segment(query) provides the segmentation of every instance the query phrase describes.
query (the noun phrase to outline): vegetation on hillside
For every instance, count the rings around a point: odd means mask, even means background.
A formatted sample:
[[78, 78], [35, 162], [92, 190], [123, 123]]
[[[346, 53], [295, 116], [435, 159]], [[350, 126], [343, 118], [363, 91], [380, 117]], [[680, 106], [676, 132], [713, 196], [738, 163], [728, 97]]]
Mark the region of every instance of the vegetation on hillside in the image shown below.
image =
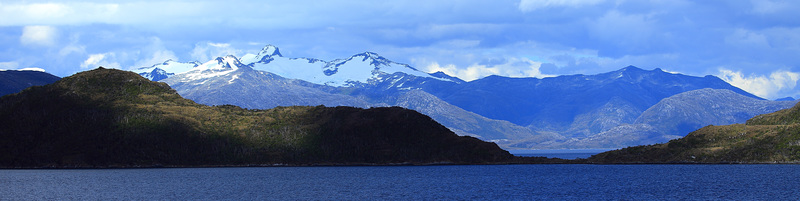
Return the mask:
[[768, 114], [760, 115], [748, 120], [746, 124], [738, 124], [722, 126], [707, 126], [691, 133], [683, 138], [672, 140], [667, 143], [652, 145], [631, 147], [619, 150], [611, 151], [592, 156], [589, 161], [597, 163], [796, 163], [800, 162], [800, 115], [800, 103], [792, 108]]
[[254, 165], [288, 164], [294, 165], [359, 164], [497, 163], [545, 161], [540, 158], [516, 158], [493, 143], [484, 142], [475, 138], [458, 136], [426, 116], [414, 111], [397, 107], [364, 109], [345, 107], [279, 107], [267, 110], [250, 110], [228, 105], [218, 106], [205, 106], [181, 97], [166, 84], [150, 81], [131, 72], [99, 68], [70, 76], [50, 85], [29, 88], [20, 93], [0, 98], [0, 167], [118, 167], [163, 166]]

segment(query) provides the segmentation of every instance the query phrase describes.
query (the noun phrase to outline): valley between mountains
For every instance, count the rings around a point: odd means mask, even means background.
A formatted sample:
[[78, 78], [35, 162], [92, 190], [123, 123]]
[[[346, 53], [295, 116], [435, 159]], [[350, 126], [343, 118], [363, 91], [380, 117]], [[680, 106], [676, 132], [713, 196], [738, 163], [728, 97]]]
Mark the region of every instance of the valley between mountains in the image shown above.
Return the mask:
[[313, 58], [289, 58], [282, 55], [277, 47], [269, 45], [257, 53], [245, 55], [239, 58], [228, 54], [206, 62], [180, 62], [171, 60], [133, 71], [149, 79], [167, 83], [184, 97], [206, 105], [234, 105], [250, 109], [268, 109], [280, 106], [349, 106], [362, 108], [396, 106], [416, 110], [432, 118], [459, 135], [470, 136], [496, 143], [505, 149], [567, 149], [616, 148], [665, 142], [682, 137], [695, 130], [708, 125], [723, 125], [741, 123], [754, 116], [788, 108], [794, 105], [796, 101], [777, 101], [765, 100], [733, 86], [714, 76], [697, 77], [666, 72], [660, 69], [646, 70], [630, 66], [611, 72], [593, 75], [570, 75], [542, 78], [515, 78], [491, 76], [469, 82], [441, 73], [425, 73], [405, 64], [395, 62], [371, 52], [356, 54], [348, 58], [325, 61]]

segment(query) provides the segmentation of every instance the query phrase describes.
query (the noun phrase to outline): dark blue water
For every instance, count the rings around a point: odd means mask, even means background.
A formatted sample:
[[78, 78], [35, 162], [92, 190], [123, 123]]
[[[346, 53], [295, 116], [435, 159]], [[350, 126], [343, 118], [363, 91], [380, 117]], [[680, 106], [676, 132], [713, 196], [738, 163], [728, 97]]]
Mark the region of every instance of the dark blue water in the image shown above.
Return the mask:
[[611, 150], [612, 149], [563, 149], [561, 150], [510, 150], [509, 152], [517, 156], [534, 157], [541, 157], [556, 158], [567, 159], [588, 158], [593, 155], [603, 152]]
[[391, 167], [278, 167], [256, 168], [213, 168], [58, 170], [0, 170], [0, 200], [181, 200], [191, 199], [214, 200], [222, 199], [271, 200], [436, 200], [440, 199], [455, 200], [552, 200], [647, 200], [651, 199], [666, 200], [797, 200], [800, 196], [800, 165], [484, 165], [480, 166], [413, 166]]

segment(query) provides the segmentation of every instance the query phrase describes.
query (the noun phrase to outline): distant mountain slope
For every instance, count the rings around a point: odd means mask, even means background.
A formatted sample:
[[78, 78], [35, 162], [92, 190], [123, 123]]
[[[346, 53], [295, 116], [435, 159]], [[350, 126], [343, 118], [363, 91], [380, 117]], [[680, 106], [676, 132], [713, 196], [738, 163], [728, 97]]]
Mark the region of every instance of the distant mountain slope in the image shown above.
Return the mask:
[[0, 70], [0, 96], [3, 96], [9, 94], [17, 93], [29, 87], [34, 86], [39, 86], [49, 84], [59, 80], [60, 78], [51, 74], [45, 72], [24, 70], [19, 71], [15, 70]]
[[183, 63], [172, 60], [167, 60], [165, 62], [148, 67], [143, 67], [135, 69], [132, 71], [150, 80], [155, 81], [159, 81], [170, 77], [176, 74], [186, 72], [192, 70], [192, 68], [199, 66], [201, 64], [198, 62], [193, 62]]
[[652, 145], [631, 147], [602, 153], [592, 156], [588, 161], [596, 163], [800, 163], [800, 123], [800, 103], [791, 108], [768, 114], [760, 115], [748, 120], [746, 124], [738, 124], [722, 126], [707, 126], [691, 133], [685, 137], [669, 141], [668, 143]]
[[765, 114], [792, 107], [796, 102], [792, 101], [773, 101], [758, 99], [742, 95], [726, 89], [715, 89], [705, 88], [681, 93], [664, 99], [644, 112], [631, 124], [624, 124], [585, 139], [577, 139], [556, 145], [559, 147], [590, 148], [602, 147], [611, 148], [625, 147], [646, 144], [664, 143], [670, 140], [682, 137], [693, 131], [709, 125], [725, 125], [739, 123], [744, 123], [748, 119], [760, 114]]
[[[399, 106], [415, 110], [432, 117], [458, 134], [480, 137], [482, 139], [493, 140], [504, 139], [501, 141], [537, 138], [541, 141], [557, 139], [561, 136], [554, 135], [536, 136], [530, 129], [509, 123], [505, 121], [492, 120], [464, 110], [440, 100], [436, 97], [420, 90], [384, 92], [382, 96], [372, 94], [372, 98], [354, 91], [348, 92], [352, 95], [344, 95], [346, 88], [322, 86], [300, 80], [286, 79], [268, 72], [253, 70], [247, 65], [239, 64], [236, 68], [209, 67], [215, 71], [204, 70], [200, 68], [163, 80], [185, 97], [202, 104], [217, 105], [229, 104], [252, 109], [267, 109], [279, 106], [288, 106], [303, 105], [350, 106], [366, 108], [376, 106]], [[225, 66], [224, 59], [213, 65]]]
[[532, 131], [528, 128], [516, 125], [506, 121], [496, 120], [489, 119], [449, 104], [428, 93], [421, 90], [413, 90], [401, 94], [391, 105], [398, 106], [411, 109], [430, 116], [438, 122], [444, 125], [460, 135], [467, 135], [477, 137], [481, 139], [491, 139], [503, 147], [508, 147], [510, 143], [522, 140], [539, 143], [550, 141], [560, 140], [564, 138], [556, 134], [548, 133], [539, 134]]
[[765, 114], [792, 107], [797, 102], [791, 101], [777, 101], [761, 100], [739, 94], [727, 89], [713, 89], [707, 88], [682, 93], [662, 100], [657, 104], [645, 111], [636, 119], [635, 124], [649, 124], [654, 126], [658, 130], [666, 134], [677, 136], [683, 136], [688, 133], [708, 125], [725, 125], [737, 123], [743, 123], [749, 119], [761, 114]]
[[182, 98], [164, 83], [153, 82], [130, 72], [100, 68], [67, 77], [51, 84], [0, 98], [0, 167], [9, 168], [54, 167], [114, 167], [175, 166], [301, 164], [385, 164], [408, 163], [413, 164], [436, 163], [506, 163], [517, 159], [496, 145], [470, 137], [460, 137], [426, 116], [411, 110], [396, 108], [359, 109], [348, 107], [281, 107], [269, 110], [248, 110], [233, 106], [204, 106]]
[[574, 75], [545, 78], [512, 78], [492, 76], [469, 82], [444, 90], [433, 90], [429, 92], [452, 104], [492, 119], [506, 120], [519, 125], [529, 126], [533, 129], [559, 132], [568, 137], [590, 136], [614, 127], [619, 123], [631, 123], [645, 110], [663, 99], [676, 94], [692, 90], [706, 88], [727, 89], [752, 98], [759, 98], [712, 76], [698, 77], [668, 73], [658, 69], [648, 71], [630, 66], [617, 71], [594, 75]]
[[223, 105], [228, 104], [253, 109], [267, 109], [279, 106], [315, 106], [319, 105], [332, 106], [351, 106], [363, 108], [374, 106], [386, 106], [377, 104], [372, 104], [358, 98], [339, 94], [333, 94], [317, 89], [298, 84], [299, 80], [289, 80], [267, 72], [257, 71], [245, 66], [235, 70], [231, 69], [229, 73], [223, 75], [199, 78], [194, 75], [203, 72], [190, 72], [177, 75], [171, 78], [162, 80], [178, 91], [183, 96], [202, 104], [215, 105]]
[[[762, 100], [714, 76], [698, 77], [665, 72], [660, 69], [646, 70], [630, 66], [611, 72], [593, 75], [568, 75], [544, 78], [515, 78], [492, 76], [468, 82], [440, 73], [424, 73], [408, 65], [395, 62], [371, 52], [357, 54], [347, 58], [328, 61], [311, 58], [287, 58], [274, 46], [268, 45], [256, 54], [248, 54], [239, 59], [233, 56], [222, 57], [196, 66], [185, 72], [172, 71], [173, 77], [162, 80], [174, 86], [182, 95], [202, 103], [213, 104], [232, 104], [244, 107], [265, 109], [280, 105], [348, 105], [360, 107], [398, 105], [405, 103], [418, 104], [403, 106], [421, 111], [462, 135], [479, 136], [484, 140], [497, 142], [507, 148], [607, 148], [611, 145], [656, 143], [680, 137], [691, 129], [680, 129], [677, 133], [658, 127], [637, 125], [637, 118], [663, 99], [685, 92], [704, 88], [724, 89], [748, 98]], [[232, 76], [242, 68], [265, 73], [271, 78], [255, 78], [260, 76]], [[727, 113], [707, 113], [721, 116], [699, 119], [695, 122], [687, 122], [688, 128], [707, 123], [699, 120], [723, 118]], [[702, 109], [711, 105], [696, 106], [692, 109]], [[646, 129], [634, 132], [626, 128]], [[402, 97], [405, 102], [396, 102]]]

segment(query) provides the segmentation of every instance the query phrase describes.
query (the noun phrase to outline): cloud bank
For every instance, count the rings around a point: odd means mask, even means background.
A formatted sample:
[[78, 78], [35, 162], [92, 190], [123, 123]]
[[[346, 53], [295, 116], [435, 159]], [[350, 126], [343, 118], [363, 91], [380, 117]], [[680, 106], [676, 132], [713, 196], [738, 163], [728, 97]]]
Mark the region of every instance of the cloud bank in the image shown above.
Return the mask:
[[[450, 2], [412, 0], [408, 1], [305, 1], [221, 1], [139, 0], [122, 2], [98, 0], [60, 2], [46, 1], [12, 1], [0, 2], [0, 57], [0, 64], [15, 68], [40, 67], [61, 77], [99, 65], [128, 69], [152, 65], [165, 58], [183, 61], [205, 61], [217, 56], [255, 53], [266, 44], [277, 45], [287, 57], [314, 57], [326, 60], [345, 58], [364, 51], [376, 52], [389, 59], [429, 71], [442, 71], [469, 81], [490, 75], [543, 77], [554, 75], [603, 73], [631, 65], [647, 69], [657, 68], [696, 76], [717, 75], [739, 87], [766, 98], [790, 96], [800, 98], [788, 72], [800, 72], [800, 16], [800, 2], [783, 0], [718, 1], [604, 0], [510, 0], [488, 1], [469, 0]], [[768, 87], [781, 87], [778, 91]]]
[[56, 44], [57, 31], [56, 28], [49, 26], [25, 26], [22, 30], [22, 34], [20, 37], [20, 44], [27, 46], [52, 46]]
[[[777, 71], [773, 72], [767, 76], [761, 75], [752, 75], [746, 76], [741, 72], [721, 68], [717, 76], [737, 87], [761, 97], [769, 99], [777, 99], [787, 97], [796, 97], [800, 96], [800, 92], [796, 90], [796, 88], [800, 79], [800, 73], [787, 71]], [[776, 94], [786, 95], [782, 96]]]

